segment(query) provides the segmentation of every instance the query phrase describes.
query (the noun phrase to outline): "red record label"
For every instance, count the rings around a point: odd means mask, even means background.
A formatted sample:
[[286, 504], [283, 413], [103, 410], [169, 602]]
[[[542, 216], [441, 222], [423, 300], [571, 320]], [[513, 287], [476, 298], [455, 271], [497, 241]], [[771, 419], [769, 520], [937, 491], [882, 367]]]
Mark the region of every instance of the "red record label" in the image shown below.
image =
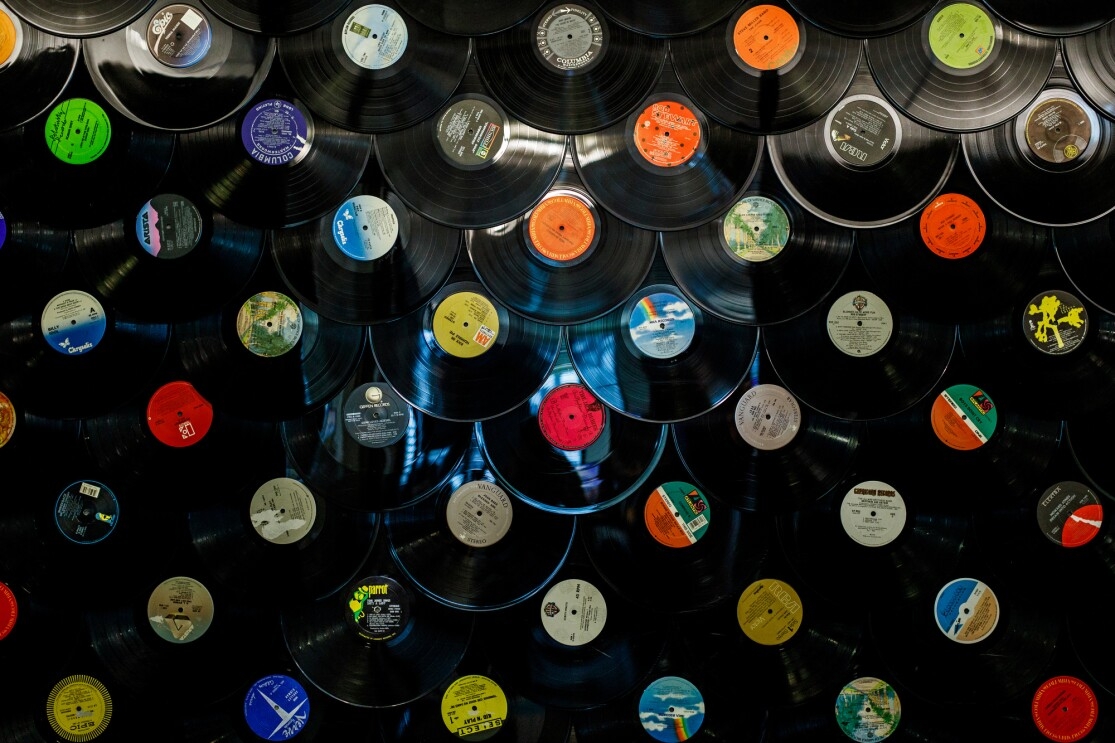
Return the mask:
[[153, 393], [147, 407], [147, 420], [149, 428], [157, 440], [170, 447], [182, 448], [194, 445], [203, 439], [212, 426], [214, 415], [212, 405], [200, 395], [190, 383], [182, 381], [165, 384]]
[[584, 386], [577, 384], [568, 384], [556, 387], [545, 395], [539, 406], [537, 417], [541, 432], [548, 442], [560, 449], [568, 451], [583, 450], [595, 442], [603, 432], [606, 420], [605, 408]]
[[15, 594], [8, 586], [0, 581], [0, 640], [3, 640], [14, 630], [18, 616], [18, 604]]
[[977, 203], [963, 194], [949, 193], [934, 199], [922, 212], [920, 223], [920, 232], [923, 242], [934, 254], [947, 259], [959, 259], [969, 256], [979, 248], [986, 236], [987, 226], [985, 215]]
[[1060, 743], [1072, 743], [1083, 740], [1093, 729], [1097, 721], [1098, 707], [1096, 696], [1090, 687], [1079, 679], [1069, 676], [1057, 676], [1043, 683], [1035, 693], [1032, 703], [1032, 715], [1035, 725], [1041, 734], [1050, 740]]

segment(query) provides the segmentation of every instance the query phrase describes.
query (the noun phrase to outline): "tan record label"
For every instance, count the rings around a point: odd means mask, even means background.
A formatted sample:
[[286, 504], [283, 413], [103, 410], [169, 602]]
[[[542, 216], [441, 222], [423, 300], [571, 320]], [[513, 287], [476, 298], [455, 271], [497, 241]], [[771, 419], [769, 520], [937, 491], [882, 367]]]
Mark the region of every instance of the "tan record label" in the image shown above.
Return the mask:
[[498, 313], [493, 303], [481, 294], [468, 291], [461, 291], [449, 295], [438, 305], [433, 318], [433, 332], [436, 342], [446, 353], [458, 358], [475, 358], [488, 351], [496, 341], [500, 329]]
[[4, 447], [12, 438], [14, 434], [17, 421], [17, 417], [15, 407], [9, 397], [0, 391], [0, 448]]
[[841, 504], [840, 515], [842, 526], [849, 537], [859, 544], [870, 547], [882, 546], [890, 543], [900, 535], [906, 522], [907, 513], [903, 497], [889, 484], [879, 481], [864, 481], [856, 485], [845, 494]]
[[1091, 120], [1081, 105], [1069, 99], [1055, 97], [1041, 101], [1029, 110], [1025, 122], [1026, 141], [1034, 155], [1049, 163], [1062, 163], [1074, 160], [1082, 155], [1088, 147], [1092, 134]]
[[548, 196], [532, 210], [528, 220], [529, 246], [543, 257], [559, 263], [568, 263], [581, 257], [593, 244], [598, 229], [592, 211], [582, 200], [572, 195], [558, 194]]
[[479, 742], [495, 736], [501, 729], [507, 719], [509, 707], [507, 697], [499, 685], [490, 678], [480, 675], [468, 675], [457, 679], [451, 683], [442, 697], [441, 706], [442, 720], [451, 734], [462, 740]]
[[771, 384], [760, 384], [747, 390], [737, 403], [734, 418], [737, 431], [747, 444], [757, 449], [764, 450], [780, 449], [790, 443], [799, 431], [802, 419], [800, 406], [795, 397], [782, 387]]
[[509, 531], [512, 523], [513, 511], [511, 500], [500, 486], [491, 482], [478, 480], [463, 484], [451, 494], [446, 507], [447, 522], [453, 534], [461, 543], [471, 547], [486, 547], [498, 543]]
[[794, 17], [783, 8], [773, 5], [757, 5], [745, 11], [736, 22], [732, 38], [734, 49], [741, 60], [751, 68], [762, 71], [778, 69], [789, 63], [795, 56], [800, 44], [800, 31]]
[[793, 637], [800, 628], [803, 614], [800, 597], [793, 588], [778, 580], [760, 580], [753, 583], [742, 593], [737, 605], [737, 620], [746, 637], [759, 644], [771, 646], [781, 644]]
[[957, 193], [946, 193], [936, 198], [923, 210], [920, 221], [920, 233], [924, 243], [934, 254], [947, 259], [959, 259], [969, 256], [979, 248], [987, 234], [987, 223], [984, 213], [977, 203], [968, 197]]
[[104, 684], [97, 679], [86, 675], [74, 675], [62, 679], [52, 688], [47, 697], [47, 720], [56, 734], [67, 741], [90, 741], [99, 737], [107, 728], [112, 717], [113, 705], [111, 696]]
[[678, 166], [688, 162], [696, 152], [701, 138], [700, 124], [692, 110], [678, 101], [663, 100], [646, 107], [638, 117], [634, 132], [634, 142], [639, 153], [651, 164], [667, 168]]
[[996, 596], [987, 584], [973, 578], [960, 578], [949, 582], [939, 592], [935, 601], [935, 616], [938, 627], [949, 639], [962, 644], [976, 643], [987, 638], [994, 631], [1000, 616], [1000, 609]]
[[214, 614], [214, 602], [209, 590], [197, 580], [181, 576], [168, 579], [159, 584], [149, 597], [147, 611], [151, 625], [157, 635], [166, 641], [177, 644], [191, 642], [200, 638], [210, 627]]
[[250, 517], [253, 528], [264, 539], [275, 544], [292, 544], [302, 539], [310, 532], [317, 518], [317, 502], [310, 490], [302, 482], [286, 477], [271, 479], [258, 488], [253, 496], [250, 508]]
[[880, 297], [870, 291], [853, 291], [843, 295], [832, 304], [828, 312], [827, 327], [829, 338], [837, 349], [850, 356], [863, 357], [875, 354], [887, 344], [893, 329], [893, 318], [888, 306]]
[[541, 604], [541, 621], [545, 630], [555, 641], [568, 646], [581, 646], [594, 640], [603, 630], [607, 617], [607, 607], [603, 595], [589, 582], [577, 579], [567, 579], [556, 584], [548, 590]]

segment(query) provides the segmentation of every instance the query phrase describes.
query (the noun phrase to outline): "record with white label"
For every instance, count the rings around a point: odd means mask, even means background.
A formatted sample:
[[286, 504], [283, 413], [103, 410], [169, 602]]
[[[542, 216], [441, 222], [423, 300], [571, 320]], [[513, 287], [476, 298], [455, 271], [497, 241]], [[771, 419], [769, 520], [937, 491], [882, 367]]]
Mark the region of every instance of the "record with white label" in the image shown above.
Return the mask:
[[0, 115], [0, 131], [24, 124], [48, 108], [66, 86], [77, 65], [81, 46], [78, 40], [45, 32], [27, 23], [5, 5], [0, 2], [0, 97], [7, 102]]
[[8, 210], [6, 204], [0, 204], [0, 275], [19, 279], [7, 282], [0, 298], [0, 319], [5, 319], [35, 309], [40, 297], [61, 279], [71, 257], [71, 233], [68, 229], [51, 227], [40, 222], [23, 218], [18, 211]]
[[324, 23], [342, 10], [348, 0], [287, 0], [277, 3], [266, 0], [204, 0], [205, 4], [228, 23], [251, 33], [269, 36], [285, 36], [309, 29]]
[[7, 0], [12, 9], [28, 22], [50, 33], [70, 37], [88, 37], [109, 33], [124, 26], [137, 17], [153, 4], [154, 0], [54, 0], [47, 2], [40, 0]]
[[483, 36], [504, 31], [526, 18], [539, 8], [542, 0], [474, 0], [468, 11], [464, 13], [454, 0], [401, 0], [400, 5], [423, 24], [446, 33], [463, 36]]
[[1115, 11], [1102, 5], [1082, 5], [1067, 13], [1051, 7], [1040, 0], [988, 0], [988, 5], [1007, 21], [1032, 33], [1061, 37], [1075, 36], [1093, 31], [1115, 20]]
[[872, 0], [852, 0], [837, 7], [825, 0], [789, 0], [796, 10], [813, 23], [834, 33], [854, 38], [875, 37], [896, 32], [914, 23], [928, 12], [936, 0], [897, 0], [881, 7]]

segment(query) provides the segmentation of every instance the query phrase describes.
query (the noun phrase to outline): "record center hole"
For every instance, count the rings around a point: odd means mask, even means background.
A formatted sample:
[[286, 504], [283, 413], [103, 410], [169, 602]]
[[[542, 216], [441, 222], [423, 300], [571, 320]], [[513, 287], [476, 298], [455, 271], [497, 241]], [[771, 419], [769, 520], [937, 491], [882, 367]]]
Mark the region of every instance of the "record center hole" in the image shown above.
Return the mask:
[[664, 322], [660, 322], [659, 325], [660, 329], [664, 329], [666, 328], [666, 324]]
[[570, 614], [575, 616], [578, 613], [576, 609], [572, 609], [570, 612]]
[[468, 321], [464, 321], [462, 326], [467, 328], [469, 324]]
[[857, 321], [857, 326], [862, 326], [863, 322], [861, 321]]
[[477, 517], [481, 517], [483, 514], [483, 512], [479, 510], [475, 513]]
[[71, 321], [71, 325], [76, 325], [77, 323], [76, 319], [72, 319]]
[[968, 614], [970, 614], [970, 608], [965, 607], [963, 610], [963, 613], [967, 615]]
[[570, 420], [575, 420], [575, 414], [570, 413], [568, 417], [569, 417]]
[[875, 517], [877, 514], [877, 512], [873, 511], [871, 511], [870, 514], [870, 516]]
[[473, 713], [478, 712], [478, 707], [475, 705], [473, 705], [471, 709]]
[[768, 614], [772, 614], [774, 613], [774, 609], [772, 608], [768, 608]]

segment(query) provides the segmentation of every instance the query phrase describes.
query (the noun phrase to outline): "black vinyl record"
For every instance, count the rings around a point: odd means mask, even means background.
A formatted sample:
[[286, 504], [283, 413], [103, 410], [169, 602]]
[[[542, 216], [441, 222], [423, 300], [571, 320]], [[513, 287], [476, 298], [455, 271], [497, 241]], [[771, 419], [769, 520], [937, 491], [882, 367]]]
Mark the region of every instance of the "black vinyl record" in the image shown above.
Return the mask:
[[[833, 417], [860, 420], [883, 418], [908, 409], [926, 396], [945, 372], [956, 346], [956, 324], [930, 317], [920, 317], [890, 306], [891, 300], [855, 260], [830, 294], [808, 313], [785, 323], [764, 327], [763, 338], [773, 370], [784, 380], [786, 388], [805, 404]], [[816, 373], [818, 367], [827, 370], [823, 376]]]
[[643, 285], [621, 306], [594, 321], [567, 326], [570, 360], [587, 387], [605, 405], [629, 417], [655, 422], [673, 422], [701, 415], [725, 400], [742, 382], [757, 350], [758, 332], [756, 327], [733, 323], [702, 311], [675, 286], [662, 260], [657, 259]]
[[828, 221], [857, 228], [877, 227], [895, 222], [923, 208], [940, 189], [956, 163], [959, 135], [932, 129], [905, 116], [884, 99], [862, 55], [858, 71], [846, 95], [823, 118], [806, 127], [768, 138], [773, 165], [785, 188], [808, 210]]
[[1107, 313], [1115, 313], [1115, 286], [1105, 279], [1115, 271], [1115, 261], [1110, 247], [1115, 240], [1115, 215], [1108, 216], [1073, 227], [1060, 227], [1053, 230], [1052, 238], [1060, 264], [1071, 283], [1083, 297]]
[[573, 165], [569, 154], [552, 188], [533, 209], [510, 223], [469, 233], [468, 252], [479, 279], [509, 309], [537, 321], [559, 325], [589, 321], [615, 308], [634, 292], [649, 272], [658, 245], [654, 233], [629, 225], [597, 205], [587, 193]]
[[470, 443], [472, 428], [469, 424], [447, 421], [427, 415], [406, 403], [383, 378], [370, 354], [365, 354], [356, 370], [331, 399], [302, 417], [284, 421], [281, 426], [284, 446], [292, 464], [310, 488], [343, 507], [366, 511], [382, 511], [411, 505], [428, 496], [458, 468]]
[[[265, 234], [263, 230], [242, 225], [215, 211], [200, 196], [161, 190], [129, 205], [131, 212], [110, 223], [73, 231], [73, 243], [78, 265], [85, 278], [103, 300], [120, 311], [153, 320], [172, 322], [196, 318], [216, 310], [245, 286], [259, 265], [264, 254]], [[168, 287], [179, 287], [186, 292], [185, 297], [168, 294]]]
[[700, 33], [671, 40], [671, 59], [683, 86], [701, 110], [710, 117], [729, 127], [765, 134], [789, 131], [814, 123], [838, 102], [852, 82], [858, 64], [860, 42], [831, 34], [802, 19], [785, 0], [747, 0], [722, 22]]
[[560, 170], [568, 144], [566, 136], [545, 132], [507, 114], [499, 103], [489, 96], [474, 66], [470, 66], [452, 98], [432, 116], [404, 130], [376, 136], [376, 158], [390, 186], [413, 210], [437, 222], [464, 229], [479, 229], [509, 222], [533, 207], [552, 186]]
[[806, 18], [820, 27], [841, 35], [856, 38], [881, 36], [896, 32], [916, 22], [931, 9], [937, 0], [896, 0], [881, 7], [873, 0], [853, 0], [837, 6], [825, 0], [789, 0], [792, 6]]
[[294, 226], [324, 215], [347, 195], [359, 181], [372, 152], [372, 136], [351, 131], [314, 119], [304, 101], [287, 93], [288, 86], [273, 69], [260, 91], [238, 113], [209, 127], [179, 134], [179, 155], [183, 173], [215, 208], [238, 222], [256, 227], [275, 228]]
[[1040, 0], [988, 0], [988, 5], [1002, 17], [1011, 23], [1030, 32], [1051, 36], [1066, 37], [1087, 33], [1097, 29], [1115, 20], [1115, 11], [1101, 4], [1093, 5], [1083, 5], [1069, 13], [1064, 13]]
[[1115, 60], [1106, 51], [1112, 48], [1115, 24], [1108, 23], [1089, 32], [1062, 38], [1061, 47], [1064, 64], [1076, 87], [1092, 105], [1109, 118], [1115, 118]]
[[0, 116], [0, 130], [12, 128], [26, 123], [49, 108], [66, 86], [76, 67], [81, 47], [80, 41], [47, 33], [27, 24], [0, 2], [0, 39], [4, 40], [0, 47], [0, 98], [5, 101], [4, 111]]
[[[1073, 87], [1063, 68], [1057, 65], [1047, 84], [1034, 101], [1016, 117], [991, 129], [962, 134], [963, 152], [980, 188], [1006, 211], [1022, 219], [1045, 225], [1058, 226], [1076, 225], [1100, 218], [1115, 209], [1115, 184], [1107, 177], [1115, 154], [1115, 122], [1099, 115]], [[1050, 193], [1058, 193], [1055, 200], [1039, 197]]]
[[411, 506], [388, 513], [384, 519], [392, 557], [414, 585], [436, 601], [469, 612], [501, 609], [529, 600], [560, 570], [573, 543], [576, 516], [549, 512], [511, 497], [487, 464], [477, 446], [473, 446], [462, 463], [432, 495]]
[[512, 115], [539, 129], [566, 134], [583, 133], [607, 127], [629, 114], [653, 87], [666, 57], [666, 44], [607, 21], [601, 14], [601, 8], [590, 2], [575, 5], [550, 3], [534, 16], [501, 33], [476, 39], [477, 65], [490, 90]]
[[82, 448], [81, 424], [79, 420], [43, 416], [28, 412], [24, 408], [21, 397], [10, 395], [0, 387], [0, 469], [14, 482], [24, 482], [37, 477], [54, 463], [79, 454]]
[[89, 37], [109, 33], [124, 26], [139, 16], [153, 4], [155, 0], [51, 0], [47, 2], [40, 0], [8, 0], [9, 6], [26, 21], [52, 34], [70, 37]]
[[37, 682], [59, 673], [77, 655], [84, 636], [72, 626], [72, 614], [62, 607], [45, 605], [39, 598], [38, 594], [15, 582], [0, 581], [0, 663], [7, 669], [20, 669], [22, 683], [32, 680]]
[[802, 314], [820, 302], [839, 280], [853, 254], [853, 231], [820, 219], [803, 209], [778, 181], [766, 152], [754, 179], [726, 213], [695, 228], [661, 234], [663, 259], [681, 289], [705, 310], [732, 322], [756, 325], [779, 323]]
[[95, 85], [108, 102], [124, 115], [141, 124], [165, 130], [191, 130], [209, 126], [233, 114], [257, 92], [268, 72], [275, 54], [274, 40], [233, 28], [205, 10], [204, 6], [160, 3], [123, 28], [113, 32], [85, 39], [82, 43], [84, 61]]
[[668, 444], [668, 427], [616, 414], [601, 403], [587, 390], [564, 349], [540, 387], [526, 402], [503, 415], [481, 422], [477, 429], [484, 455], [496, 475], [521, 499], [542, 509], [569, 514], [587, 513], [615, 505], [641, 487]]
[[456, 421], [476, 421], [501, 415], [519, 405], [540, 387], [557, 356], [563, 330], [558, 326], [541, 324], [511, 312], [494, 300], [477, 280], [467, 261], [463, 258], [447, 284], [422, 307], [397, 320], [371, 326], [369, 333], [376, 361], [384, 377], [406, 402], [429, 415]]
[[666, 63], [652, 92], [622, 121], [597, 131], [572, 137], [576, 167], [589, 193], [605, 208], [631, 224], [650, 230], [674, 230], [692, 228], [721, 214], [749, 184], [758, 167], [763, 148], [762, 138], [711, 122], [685, 94], [672, 65]]
[[922, 211], [894, 224], [856, 233], [857, 251], [870, 277], [904, 310], [916, 315], [962, 323], [996, 314], [1020, 292], [1048, 249], [1049, 229], [1013, 217], [988, 198], [966, 167], [955, 167], [944, 186]]
[[618, 24], [641, 34], [668, 37], [687, 35], [700, 31], [724, 17], [739, 0], [691, 0], [685, 3], [675, 3], [668, 0], [654, 0], [639, 2], [632, 0], [608, 0], [603, 11]]
[[682, 461], [697, 485], [731, 507], [763, 512], [793, 512], [817, 501], [843, 478], [856, 461], [864, 439], [864, 423], [833, 418], [798, 402], [770, 367], [765, 349], [761, 347], [743, 383], [729, 398], [703, 415], [671, 425], [673, 439]]
[[351, 0], [331, 22], [279, 40], [279, 58], [296, 93], [321, 117], [343, 128], [365, 132], [383, 132], [410, 127], [434, 114], [453, 93], [465, 73], [470, 53], [469, 39], [442, 34], [416, 21], [391, 0], [370, 7], [359, 0]]
[[284, 36], [304, 31], [324, 23], [340, 12], [348, 0], [285, 0], [281, 3], [268, 0], [202, 0], [210, 9], [228, 23], [251, 33], [269, 36]]
[[9, 282], [0, 298], [0, 319], [5, 319], [35, 308], [34, 304], [49, 286], [56, 284], [63, 276], [71, 255], [71, 234], [69, 230], [49, 226], [33, 220], [25, 220], [16, 213], [0, 211], [0, 276], [19, 278]]
[[451, 0], [401, 0], [400, 5], [423, 24], [446, 33], [463, 36], [481, 36], [500, 32], [513, 26], [529, 16], [541, 6], [541, 0], [474, 0], [468, 11], [463, 13], [459, 5]]
[[1075, 416], [1065, 423], [1064, 433], [1074, 460], [1078, 467], [1082, 470], [1088, 481], [1109, 499], [1115, 500], [1115, 460], [1109, 456], [1109, 411], [1100, 409], [1088, 409], [1083, 415]]
[[462, 231], [434, 223], [409, 209], [387, 186], [375, 166], [370, 166], [355, 189], [320, 218], [296, 227], [271, 232], [271, 251], [281, 276], [299, 300], [329, 319], [351, 324], [368, 324], [396, 319], [422, 306], [448, 280], [464, 244]]
[[941, 0], [921, 21], [899, 32], [867, 41], [866, 48], [871, 71], [883, 93], [906, 115], [928, 126], [951, 131], [972, 131], [997, 125], [1017, 115], [1039, 94], [1052, 69], [1059, 48], [1055, 40], [1028, 34], [1000, 21], [979, 2], [956, 4]]

